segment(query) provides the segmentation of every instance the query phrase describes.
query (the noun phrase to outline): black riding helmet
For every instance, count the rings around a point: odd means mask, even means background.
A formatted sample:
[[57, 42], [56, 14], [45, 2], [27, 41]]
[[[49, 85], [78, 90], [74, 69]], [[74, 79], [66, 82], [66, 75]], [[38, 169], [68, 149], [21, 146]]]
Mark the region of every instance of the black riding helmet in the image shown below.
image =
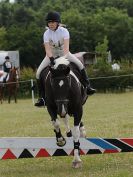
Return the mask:
[[5, 59], [7, 60], [8, 59], [9, 60], [10, 59], [9, 56], [6, 56]]
[[49, 22], [53, 22], [51, 21], [56, 22], [60, 23], [61, 21], [60, 14], [57, 12], [49, 12], [46, 17], [46, 22], [48, 23]]

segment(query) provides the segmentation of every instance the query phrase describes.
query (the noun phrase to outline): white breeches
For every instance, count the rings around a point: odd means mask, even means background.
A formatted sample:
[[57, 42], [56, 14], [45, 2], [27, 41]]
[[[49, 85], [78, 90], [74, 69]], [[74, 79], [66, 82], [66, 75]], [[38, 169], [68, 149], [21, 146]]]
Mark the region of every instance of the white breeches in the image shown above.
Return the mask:
[[[0, 82], [3, 82], [4, 78], [7, 76], [6, 81], [8, 81], [9, 78], [9, 74], [5, 72], [3, 72], [3, 75], [0, 77]], [[7, 75], [8, 75], [8, 76]]]
[[[77, 57], [69, 52], [65, 57], [66, 58], [71, 62], [76, 64], [79, 69], [80, 70], [81, 70], [85, 67], [84, 66]], [[50, 61], [49, 57], [46, 56], [41, 63], [37, 70], [36, 77], [38, 80], [40, 78], [40, 74], [43, 69], [47, 67], [50, 63]]]

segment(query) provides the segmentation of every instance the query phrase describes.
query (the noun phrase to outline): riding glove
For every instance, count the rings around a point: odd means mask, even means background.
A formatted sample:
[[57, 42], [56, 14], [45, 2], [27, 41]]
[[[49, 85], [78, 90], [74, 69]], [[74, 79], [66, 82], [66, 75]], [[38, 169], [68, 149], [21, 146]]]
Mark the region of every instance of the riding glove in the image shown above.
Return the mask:
[[55, 64], [54, 59], [54, 57], [49, 57], [51, 64], [52, 65], [54, 65]]

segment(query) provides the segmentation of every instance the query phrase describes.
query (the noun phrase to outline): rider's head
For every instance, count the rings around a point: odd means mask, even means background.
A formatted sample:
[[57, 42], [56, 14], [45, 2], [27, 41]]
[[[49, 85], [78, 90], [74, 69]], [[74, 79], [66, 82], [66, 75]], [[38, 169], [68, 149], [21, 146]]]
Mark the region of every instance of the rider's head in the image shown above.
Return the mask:
[[10, 58], [11, 57], [7, 56], [6, 55], [5, 60], [9, 61], [7, 60], [10, 60]]
[[49, 12], [46, 17], [46, 21], [47, 25], [50, 29], [54, 31], [58, 28], [59, 24], [61, 21], [60, 14], [57, 12]]

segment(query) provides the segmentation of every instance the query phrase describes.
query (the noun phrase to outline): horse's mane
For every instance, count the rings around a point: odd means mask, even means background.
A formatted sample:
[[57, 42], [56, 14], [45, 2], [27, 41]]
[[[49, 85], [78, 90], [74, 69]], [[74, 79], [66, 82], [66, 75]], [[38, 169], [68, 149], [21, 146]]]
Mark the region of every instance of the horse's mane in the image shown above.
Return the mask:
[[64, 57], [60, 57], [60, 58], [55, 59], [55, 64], [53, 68], [56, 69], [57, 69], [59, 65], [64, 65], [68, 66], [70, 63], [68, 59]]

